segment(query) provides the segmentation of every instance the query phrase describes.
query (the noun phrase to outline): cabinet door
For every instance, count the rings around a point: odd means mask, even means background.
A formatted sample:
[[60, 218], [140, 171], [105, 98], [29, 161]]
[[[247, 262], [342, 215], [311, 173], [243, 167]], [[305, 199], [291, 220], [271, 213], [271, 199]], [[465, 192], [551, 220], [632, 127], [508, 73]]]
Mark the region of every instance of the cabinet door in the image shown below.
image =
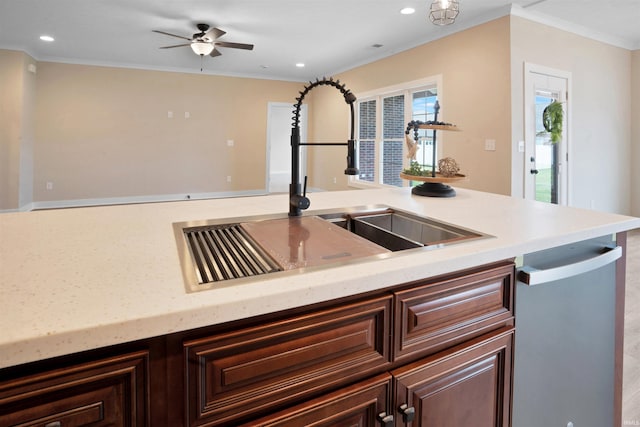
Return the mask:
[[270, 323], [183, 342], [186, 356], [188, 426], [236, 425], [239, 420], [250, 419], [323, 393], [331, 389], [357, 381], [390, 365], [389, 327], [392, 295], [380, 297], [297, 316]]
[[391, 375], [383, 374], [373, 378], [339, 390], [308, 402], [264, 418], [249, 423], [244, 426], [277, 427], [302, 427], [306, 426], [323, 427], [381, 426], [380, 419], [384, 418], [387, 414], [391, 392]]
[[148, 426], [147, 372], [148, 366], [148, 353], [144, 351], [131, 354], [99, 360], [0, 383], [0, 427], [11, 426], [33, 427], [38, 426], [65, 427], [90, 425], [95, 426]]
[[510, 423], [512, 345], [513, 328], [504, 328], [480, 338], [393, 371], [395, 379], [396, 426], [445, 427], [475, 426], [490, 427], [508, 427]]
[[514, 263], [506, 263], [497, 265], [449, 279], [425, 283], [409, 289], [395, 292], [394, 361], [408, 361], [440, 351], [499, 328], [513, 321], [513, 299]]

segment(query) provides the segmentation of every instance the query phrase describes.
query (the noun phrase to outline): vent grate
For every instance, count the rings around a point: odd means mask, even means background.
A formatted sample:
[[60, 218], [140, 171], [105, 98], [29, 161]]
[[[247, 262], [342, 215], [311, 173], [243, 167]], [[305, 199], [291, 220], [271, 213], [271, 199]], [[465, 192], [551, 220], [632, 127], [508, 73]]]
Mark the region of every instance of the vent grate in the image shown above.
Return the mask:
[[199, 284], [203, 284], [221, 281], [254, 276], [282, 270], [251, 238], [239, 224], [224, 224], [226, 225], [197, 227], [183, 230], [186, 241], [189, 248], [195, 271]]

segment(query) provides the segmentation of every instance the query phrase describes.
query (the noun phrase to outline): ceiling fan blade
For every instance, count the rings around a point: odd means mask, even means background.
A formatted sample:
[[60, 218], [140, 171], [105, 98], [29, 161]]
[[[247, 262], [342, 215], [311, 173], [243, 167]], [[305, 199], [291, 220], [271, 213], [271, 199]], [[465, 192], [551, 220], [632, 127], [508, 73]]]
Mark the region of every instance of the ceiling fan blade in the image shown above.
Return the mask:
[[185, 43], [187, 44], [182, 44], [167, 46], [160, 47], [160, 49], [166, 49], [180, 47], [186, 46], [190, 46], [192, 44], [190, 43]]
[[211, 57], [214, 57], [222, 55], [222, 53], [218, 50], [214, 48], [210, 54]]
[[186, 40], [191, 41], [191, 38], [186, 37], [162, 31], [158, 30], [151, 30], [154, 32], [170, 36], [183, 39]]
[[205, 37], [209, 37], [211, 40], [215, 40], [220, 37], [227, 33], [226, 32], [215, 27], [210, 29], [206, 32]]
[[252, 44], [235, 43], [231, 42], [215, 41], [215, 45], [217, 46], [229, 48], [243, 49], [248, 50], [253, 50], [254, 45]]

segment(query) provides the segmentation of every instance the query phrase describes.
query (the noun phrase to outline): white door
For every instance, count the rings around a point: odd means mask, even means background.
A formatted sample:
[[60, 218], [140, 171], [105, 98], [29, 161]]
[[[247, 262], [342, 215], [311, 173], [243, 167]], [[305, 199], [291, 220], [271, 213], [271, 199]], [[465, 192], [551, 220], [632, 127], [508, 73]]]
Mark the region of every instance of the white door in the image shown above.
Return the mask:
[[[525, 198], [540, 201], [564, 205], [568, 204], [569, 199], [568, 188], [568, 180], [569, 102], [570, 73], [530, 64], [525, 65], [525, 165], [524, 170]], [[542, 119], [545, 108], [554, 101], [562, 104], [564, 114], [561, 139], [557, 142], [552, 142], [550, 134], [545, 130]]]
[[[281, 103], [268, 103], [267, 144], [267, 189], [269, 193], [280, 192], [288, 192], [291, 178], [291, 148], [290, 141], [292, 125], [292, 120], [294, 108], [293, 104]], [[306, 123], [307, 117], [306, 110], [306, 105], [303, 105], [301, 110], [300, 119], [300, 125], [301, 141], [306, 141]], [[302, 146], [300, 159], [301, 167], [301, 172], [300, 176], [304, 177], [306, 169], [306, 148]]]

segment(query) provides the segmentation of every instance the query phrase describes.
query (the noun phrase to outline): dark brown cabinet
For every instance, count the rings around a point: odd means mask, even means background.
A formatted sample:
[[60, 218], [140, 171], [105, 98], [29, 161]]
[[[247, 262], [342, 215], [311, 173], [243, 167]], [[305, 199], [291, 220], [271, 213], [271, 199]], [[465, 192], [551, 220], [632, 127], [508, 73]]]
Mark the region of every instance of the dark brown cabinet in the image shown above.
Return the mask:
[[142, 351], [52, 370], [12, 380], [0, 382], [0, 426], [43, 427], [100, 426], [148, 426], [148, 391], [147, 375], [149, 356], [147, 352]]
[[481, 270], [438, 280], [419, 282], [408, 288], [394, 291], [395, 316], [393, 340], [394, 361], [404, 361], [441, 350], [463, 342], [498, 328], [507, 323], [513, 323], [513, 305], [514, 269], [513, 264], [508, 263], [487, 267]]
[[514, 264], [507, 261], [453, 274], [392, 287], [377, 292], [195, 330], [191, 330], [0, 371], [0, 426], [192, 426], [383, 426], [440, 427], [468, 425], [503, 427], [510, 426], [512, 357]]
[[390, 366], [390, 354], [388, 341], [392, 296], [386, 295], [379, 297], [241, 329], [184, 342], [187, 406], [189, 426], [230, 424], [268, 411], [272, 408], [292, 403], [326, 390], [361, 379]]
[[393, 371], [395, 383], [395, 400], [398, 411], [395, 426], [448, 427], [470, 426], [497, 427], [506, 427], [510, 425], [510, 411], [512, 346], [513, 328], [505, 328], [482, 337]]
[[390, 374], [383, 374], [355, 384], [277, 413], [245, 424], [245, 426], [283, 427], [304, 426], [312, 425], [320, 427], [351, 426], [367, 426], [382, 425], [382, 420], [386, 417], [392, 422], [393, 416], [389, 417], [386, 413], [391, 392], [392, 379]]
[[461, 426], [506, 427], [510, 425], [511, 369], [513, 328], [506, 327], [447, 350], [394, 370], [330, 393], [263, 418], [247, 423], [243, 426], [282, 427], [327, 426], [386, 426], [457, 427]]
[[[507, 427], [510, 419], [514, 267], [511, 262], [505, 262], [437, 279], [427, 280], [395, 287], [378, 296], [372, 296], [359, 301], [337, 303], [329, 307], [231, 331], [183, 340], [186, 381], [186, 421], [189, 426], [268, 425], [304, 426], [308, 424], [334, 426], [452, 426], [469, 416], [484, 426]], [[358, 401], [364, 396], [369, 396], [361, 407]], [[259, 418], [270, 411], [273, 415]]]

